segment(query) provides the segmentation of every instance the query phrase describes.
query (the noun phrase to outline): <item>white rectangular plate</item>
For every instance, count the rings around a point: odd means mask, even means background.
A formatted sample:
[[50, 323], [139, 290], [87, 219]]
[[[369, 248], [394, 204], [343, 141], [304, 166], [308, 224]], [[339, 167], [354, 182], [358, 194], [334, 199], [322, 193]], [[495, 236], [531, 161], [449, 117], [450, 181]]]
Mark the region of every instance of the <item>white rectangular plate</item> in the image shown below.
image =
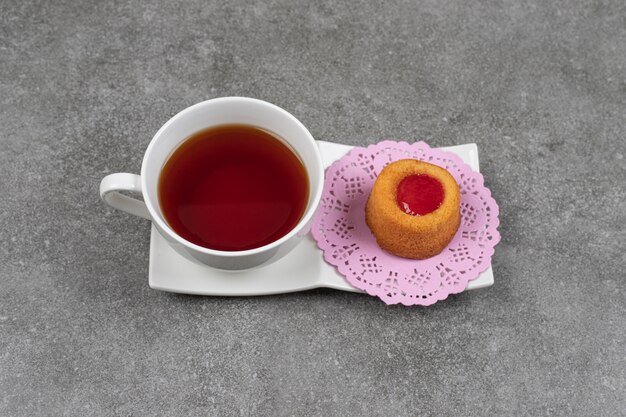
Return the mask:
[[[151, 288], [171, 292], [203, 295], [226, 296], [255, 296], [300, 291], [323, 287], [352, 292], [363, 292], [349, 285], [333, 266], [326, 263], [313, 238], [309, 234], [290, 254], [270, 265], [244, 271], [232, 272], [219, 270], [191, 261], [180, 255], [169, 246], [152, 225], [150, 249], [149, 284]], [[478, 150], [475, 143], [441, 148], [456, 154], [475, 171], [479, 171]], [[324, 165], [328, 166], [351, 150], [351, 146], [318, 141]], [[493, 272], [491, 266], [476, 279], [468, 283], [467, 291], [491, 286], [494, 282]]]

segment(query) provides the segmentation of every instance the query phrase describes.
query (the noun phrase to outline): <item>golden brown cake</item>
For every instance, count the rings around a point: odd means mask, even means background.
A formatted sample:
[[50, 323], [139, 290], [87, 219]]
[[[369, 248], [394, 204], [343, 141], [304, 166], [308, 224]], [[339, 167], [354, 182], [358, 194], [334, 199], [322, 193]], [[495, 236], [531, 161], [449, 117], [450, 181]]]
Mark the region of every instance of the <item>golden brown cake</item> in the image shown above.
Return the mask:
[[454, 236], [460, 224], [460, 193], [458, 184], [448, 171], [435, 165], [417, 160], [406, 159], [394, 162], [386, 166], [377, 177], [366, 206], [366, 222], [381, 248], [398, 256], [414, 259], [425, 259], [438, 254], [446, 247]]

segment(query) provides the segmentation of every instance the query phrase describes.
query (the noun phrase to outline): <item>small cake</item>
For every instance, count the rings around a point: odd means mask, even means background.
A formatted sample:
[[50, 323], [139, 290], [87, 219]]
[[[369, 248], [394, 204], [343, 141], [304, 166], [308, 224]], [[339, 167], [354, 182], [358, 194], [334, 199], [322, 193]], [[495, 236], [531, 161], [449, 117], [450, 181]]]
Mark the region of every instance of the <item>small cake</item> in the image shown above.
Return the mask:
[[458, 184], [448, 171], [438, 166], [417, 160], [406, 159], [394, 162], [386, 166], [378, 176], [366, 205], [366, 222], [381, 248], [398, 256], [414, 259], [425, 259], [437, 255], [450, 243], [460, 225], [460, 193]]

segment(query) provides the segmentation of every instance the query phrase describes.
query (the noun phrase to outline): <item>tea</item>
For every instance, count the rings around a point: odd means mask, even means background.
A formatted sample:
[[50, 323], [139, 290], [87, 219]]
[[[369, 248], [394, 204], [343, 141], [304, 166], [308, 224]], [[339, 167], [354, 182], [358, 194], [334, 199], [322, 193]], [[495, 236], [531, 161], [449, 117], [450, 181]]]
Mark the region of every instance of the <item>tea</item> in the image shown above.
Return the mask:
[[260, 247], [279, 239], [296, 226], [305, 211], [309, 196], [309, 183], [306, 171], [298, 156], [279, 138], [271, 132], [250, 125], [222, 125], [200, 131], [192, 135], [174, 150], [162, 168], [159, 179], [158, 192], [159, 203], [164, 217], [172, 229], [184, 239], [206, 248], [227, 251], [239, 251]]

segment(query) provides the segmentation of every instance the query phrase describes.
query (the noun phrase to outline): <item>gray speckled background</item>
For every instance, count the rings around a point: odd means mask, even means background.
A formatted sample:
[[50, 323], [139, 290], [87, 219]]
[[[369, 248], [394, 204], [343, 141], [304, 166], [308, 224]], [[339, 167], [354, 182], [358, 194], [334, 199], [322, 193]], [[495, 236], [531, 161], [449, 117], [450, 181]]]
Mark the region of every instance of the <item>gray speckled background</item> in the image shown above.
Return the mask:
[[[623, 1], [400, 1], [336, 3], [329, 1], [129, 2], [0, 0], [0, 416], [100, 416], [303, 415], [610, 416], [626, 415], [626, 160], [626, 7]], [[152, 135], [171, 115], [196, 102], [224, 95], [244, 95], [268, 100], [295, 114], [318, 139], [365, 146], [382, 138], [424, 139], [434, 146], [474, 142], [479, 145], [482, 171], [501, 208], [501, 242], [493, 259], [496, 286], [455, 296], [430, 308], [387, 307], [371, 297], [329, 290], [259, 298], [217, 298], [174, 295], [151, 290], [147, 283], [149, 223], [106, 207], [97, 197], [100, 178], [115, 171], [139, 172], [142, 155]]]

